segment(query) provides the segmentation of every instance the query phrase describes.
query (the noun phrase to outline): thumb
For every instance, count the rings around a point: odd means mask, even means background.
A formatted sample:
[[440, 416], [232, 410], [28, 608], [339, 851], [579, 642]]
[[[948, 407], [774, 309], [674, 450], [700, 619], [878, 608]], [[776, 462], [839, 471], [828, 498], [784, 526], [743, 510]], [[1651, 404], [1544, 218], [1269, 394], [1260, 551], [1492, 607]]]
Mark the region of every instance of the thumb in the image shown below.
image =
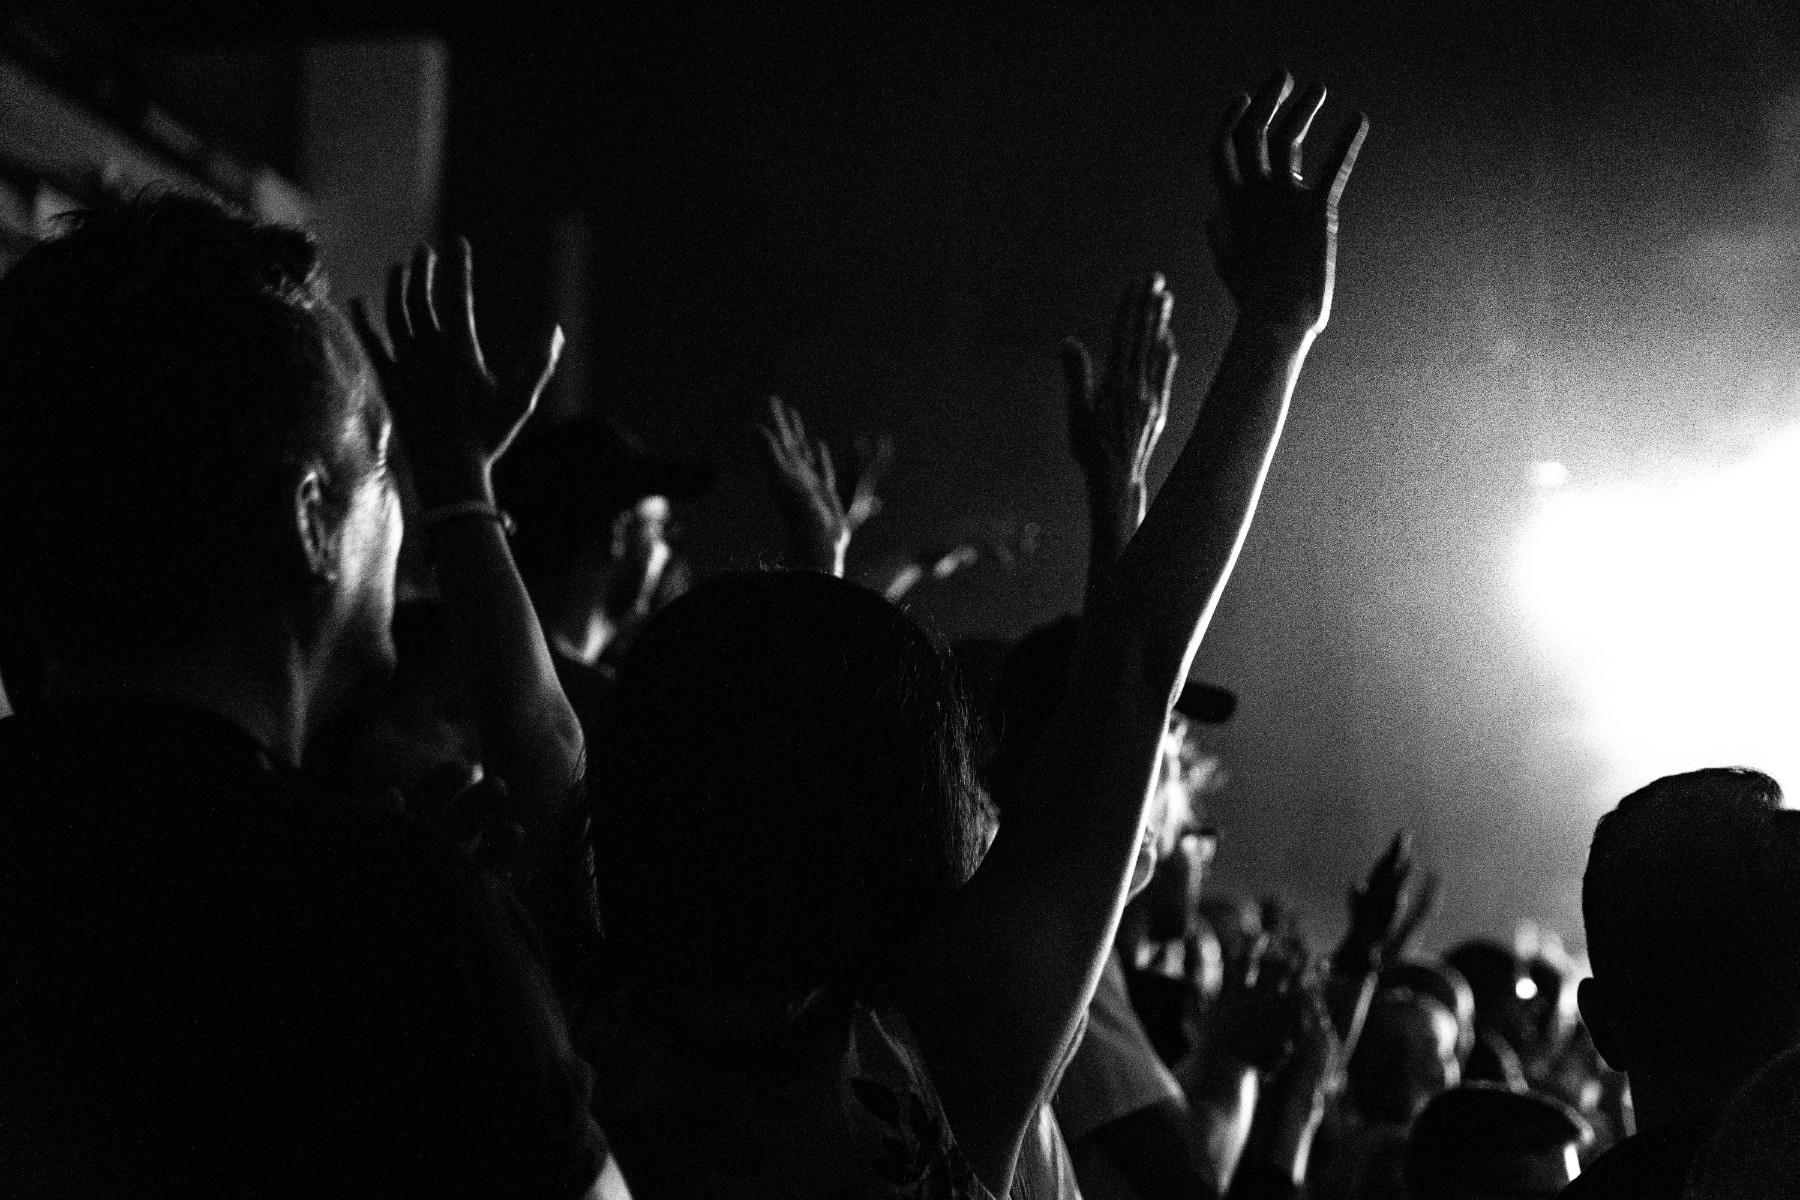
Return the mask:
[[566, 343], [566, 338], [560, 325], [555, 325], [542, 354], [535, 362], [531, 359], [501, 390], [503, 405], [503, 420], [510, 420], [510, 426], [499, 439], [492, 456], [495, 460], [505, 453], [536, 409], [542, 393], [554, 374]]
[[540, 395], [553, 376], [566, 345], [566, 337], [559, 323], [553, 327], [541, 354], [527, 359], [509, 380], [506, 390], [529, 412], [536, 404]]

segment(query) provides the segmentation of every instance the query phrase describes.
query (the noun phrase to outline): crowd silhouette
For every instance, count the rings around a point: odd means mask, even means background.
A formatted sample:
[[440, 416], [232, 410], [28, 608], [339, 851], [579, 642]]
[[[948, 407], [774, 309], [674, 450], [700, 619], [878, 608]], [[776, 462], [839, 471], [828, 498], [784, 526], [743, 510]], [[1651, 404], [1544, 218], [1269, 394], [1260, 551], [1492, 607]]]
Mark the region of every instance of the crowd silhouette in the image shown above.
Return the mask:
[[1582, 891], [1590, 972], [1555, 941], [1467, 943], [1436, 959], [1412, 950], [1437, 888], [1402, 831], [1350, 890], [1344, 937], [1314, 948], [1278, 899], [1213, 896], [1204, 883], [1220, 843], [1206, 810], [1224, 775], [1195, 730], [1231, 719], [1234, 695], [1190, 670], [1249, 529], [1308, 351], [1331, 317], [1340, 202], [1369, 124], [1358, 115], [1314, 135], [1327, 92], [1280, 75], [1227, 111], [1213, 143], [1218, 209], [1205, 233], [1238, 317], [1191, 432], [1153, 498], [1148, 483], [1178, 367], [1168, 281], [1151, 274], [1125, 292], [1103, 353], [1063, 344], [1069, 440], [1092, 522], [1080, 609], [991, 654], [939, 642], [894, 602], [923, 572], [955, 570], [957, 552], [934, 553], [873, 587], [845, 579], [847, 547], [876, 512], [893, 444], [870, 438], [836, 456], [777, 398], [760, 433], [788, 551], [778, 568], [708, 575], [670, 546], [671, 511], [712, 484], [708, 465], [663, 458], [603, 418], [531, 423], [562, 346], [560, 331], [517, 373], [490, 370], [477, 328], [471, 246], [419, 247], [376, 305], [335, 306], [310, 236], [174, 192], [127, 197], [74, 215], [0, 279], [0, 665], [15, 714], [0, 723], [0, 1191], [9, 1196], [1208, 1197], [1719, 1197], [1800, 1193], [1800, 1159], [1788, 1138], [1800, 1028], [1800, 826], [1773, 778], [1732, 766], [1649, 782], [1598, 822]]

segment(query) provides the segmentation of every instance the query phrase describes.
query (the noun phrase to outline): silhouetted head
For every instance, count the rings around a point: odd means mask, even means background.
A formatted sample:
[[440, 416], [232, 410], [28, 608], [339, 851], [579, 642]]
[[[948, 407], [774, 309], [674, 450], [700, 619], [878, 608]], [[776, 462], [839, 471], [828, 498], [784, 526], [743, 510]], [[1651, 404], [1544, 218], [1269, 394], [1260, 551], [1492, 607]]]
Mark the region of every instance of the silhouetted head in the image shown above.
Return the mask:
[[1536, 994], [1536, 983], [1532, 980], [1527, 963], [1511, 950], [1492, 941], [1474, 940], [1459, 945], [1445, 955], [1445, 961], [1466, 980], [1474, 995], [1477, 1028], [1495, 1031], [1518, 1049], [1527, 1023], [1528, 1004]]
[[1511, 1091], [1495, 1084], [1465, 1084], [1440, 1094], [1427, 1105], [1413, 1124], [1406, 1151], [1405, 1174], [1409, 1200], [1552, 1200], [1579, 1172], [1579, 1150], [1593, 1137], [1587, 1124], [1563, 1103], [1537, 1094]]
[[1597, 1047], [1615, 1069], [1660, 1074], [1682, 1092], [1718, 1099], [1800, 1037], [1800, 815], [1782, 810], [1779, 784], [1760, 772], [1728, 767], [1665, 777], [1626, 797], [1598, 823], [1583, 883], [1583, 910], [1594, 977], [1582, 983], [1579, 1001]]
[[751, 984], [789, 994], [823, 986], [864, 997], [885, 987], [890, 969], [939, 903], [967, 880], [978, 860], [983, 816], [968, 761], [963, 697], [947, 655], [903, 613], [872, 591], [819, 573], [774, 572], [721, 577], [701, 584], [656, 615], [626, 657], [612, 698], [613, 720], [593, 759], [597, 847], [606, 926], [628, 971], [673, 972], [705, 985]]
[[391, 667], [389, 624], [401, 518], [384, 462], [390, 422], [357, 340], [327, 302], [315, 244], [300, 230], [260, 223], [199, 198], [161, 194], [73, 216], [63, 234], [30, 250], [0, 283], [0, 552], [5, 565], [5, 619], [27, 623], [55, 659], [92, 665], [170, 653], [277, 622], [289, 630], [324, 682], [315, 710], [343, 698], [367, 675]]
[[1457, 1055], [1459, 1063], [1466, 1059], [1474, 1043], [1475, 1000], [1473, 990], [1459, 971], [1443, 961], [1429, 962], [1403, 959], [1385, 964], [1380, 971], [1379, 984], [1382, 988], [1406, 988], [1435, 999], [1453, 1014], [1458, 1024]]
[[1409, 1122], [1435, 1095], [1461, 1082], [1457, 1053], [1458, 1026], [1455, 1016], [1435, 998], [1408, 989], [1384, 988], [1373, 999], [1348, 1070], [1348, 1091], [1359, 1112], [1370, 1121], [1397, 1124]]

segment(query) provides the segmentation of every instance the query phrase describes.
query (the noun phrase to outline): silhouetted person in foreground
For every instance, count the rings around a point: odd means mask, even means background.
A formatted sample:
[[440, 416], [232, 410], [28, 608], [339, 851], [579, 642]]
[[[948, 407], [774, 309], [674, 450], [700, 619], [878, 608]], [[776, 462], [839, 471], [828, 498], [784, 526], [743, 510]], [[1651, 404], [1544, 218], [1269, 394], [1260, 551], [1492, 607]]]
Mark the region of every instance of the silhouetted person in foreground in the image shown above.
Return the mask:
[[[0, 962], [0, 1179], [8, 1195], [580, 1196], [593, 1186], [604, 1150], [587, 1111], [589, 1072], [573, 1054], [533, 953], [481, 875], [444, 839], [422, 826], [312, 790], [295, 772], [308, 736], [366, 685], [392, 669], [391, 614], [401, 515], [386, 463], [390, 425], [382, 394], [350, 329], [326, 301], [314, 246], [299, 231], [257, 224], [200, 201], [169, 195], [92, 213], [26, 256], [0, 285], [0, 539], [5, 606], [42, 635], [49, 668], [43, 705], [0, 725]], [[437, 380], [461, 396], [467, 381]]]
[[1731, 767], [1665, 777], [1624, 798], [1596, 829], [1583, 886], [1583, 909], [1594, 976], [1580, 985], [1579, 1004], [1597, 1048], [1611, 1066], [1628, 1074], [1640, 1132], [1609, 1150], [1564, 1194], [1569, 1197], [1680, 1197], [1685, 1176], [1721, 1107], [1746, 1080], [1800, 1037], [1800, 814], [1782, 811], [1780, 785], [1760, 772]]
[[1408, 1200], [1551, 1200], [1579, 1170], [1578, 1155], [1592, 1133], [1579, 1116], [1559, 1101], [1534, 1093], [1513, 1091], [1497, 1083], [1475, 1082], [1445, 1091], [1432, 1100], [1414, 1121], [1407, 1143], [1404, 1171]]

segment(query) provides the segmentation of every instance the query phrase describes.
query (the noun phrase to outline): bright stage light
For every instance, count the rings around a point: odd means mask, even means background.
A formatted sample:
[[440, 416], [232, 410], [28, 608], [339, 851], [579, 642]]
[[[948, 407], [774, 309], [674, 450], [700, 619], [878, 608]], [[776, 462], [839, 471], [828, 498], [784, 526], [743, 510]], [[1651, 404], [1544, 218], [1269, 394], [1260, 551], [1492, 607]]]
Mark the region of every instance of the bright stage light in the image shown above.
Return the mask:
[[1735, 466], [1655, 484], [1637, 484], [1602, 490], [1547, 490], [1522, 542], [1517, 574], [1527, 608], [1541, 624], [1552, 654], [1569, 672], [1585, 711], [1579, 736], [1607, 760], [1610, 799], [1661, 774], [1711, 765], [1747, 765], [1766, 770], [1800, 794], [1800, 602], [1800, 432], [1787, 433]]
[[1569, 473], [1565, 465], [1554, 461], [1542, 461], [1532, 464], [1531, 475], [1532, 482], [1540, 488], [1553, 489], [1561, 487], [1568, 481]]

